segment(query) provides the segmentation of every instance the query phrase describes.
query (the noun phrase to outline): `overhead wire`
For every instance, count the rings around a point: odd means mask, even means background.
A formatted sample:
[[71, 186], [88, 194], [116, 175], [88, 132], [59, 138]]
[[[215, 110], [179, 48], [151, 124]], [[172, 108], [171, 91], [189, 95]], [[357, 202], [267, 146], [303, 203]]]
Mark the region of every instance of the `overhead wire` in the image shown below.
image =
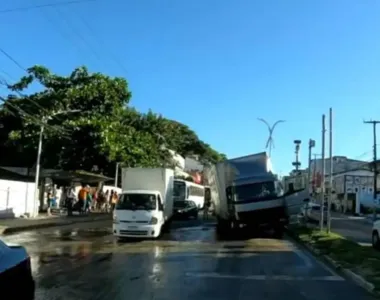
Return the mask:
[[[46, 129], [60, 133], [62, 137], [67, 138], [71, 138], [68, 135], [70, 132], [62, 127], [63, 126], [56, 125], [52, 125], [45, 122], [22, 109], [18, 106], [12, 103], [8, 100], [0, 96], [0, 100], [2, 101], [2, 108], [8, 112], [9, 113], [16, 117], [20, 117], [24, 120], [30, 121], [31, 119], [35, 125], [44, 126]], [[4, 104], [5, 104], [17, 111], [17, 115], [11, 110], [4, 106]]]
[[103, 61], [101, 56], [95, 49], [82, 34], [68, 19], [61, 9], [60, 9], [57, 7], [55, 7], [56, 12], [60, 15], [60, 19], [61, 19], [67, 24], [67, 28], [68, 27], [71, 29], [72, 33], [76, 35], [88, 49], [92, 54], [96, 60], [98, 60], [102, 65], [103, 63]]
[[100, 38], [100, 37], [89, 23], [81, 14], [77, 13], [77, 14], [79, 18], [82, 22], [92, 34], [98, 42], [98, 43], [101, 47], [105, 48], [108, 53], [108, 55], [120, 69], [126, 73], [129, 73], [124, 65], [114, 53], [109, 49], [107, 49], [106, 45], [106, 44], [102, 38]]
[[[32, 103], [36, 106], [44, 113], [48, 116], [48, 111], [38, 103], [29, 97], [21, 93], [21, 92], [17, 90], [13, 90], [11, 91], [15, 92], [21, 97]], [[13, 56], [0, 47], [0, 52], [2, 53], [18, 67], [24, 72], [28, 74], [28, 70], [21, 65]], [[6, 79], [1, 76], [0, 75], [0, 80], [2, 80], [1, 84], [5, 85], [10, 91], [10, 86], [11, 86], [6, 80]], [[55, 115], [56, 119], [60, 119], [61, 121], [63, 120], [59, 118], [62, 116], [56, 116]], [[47, 125], [47, 127], [51, 127], [53, 126]], [[15, 106], [17, 105], [11, 104]], [[62, 130], [66, 130], [64, 129], [62, 128]]]
[[[14, 116], [23, 118], [25, 121], [26, 117], [28, 117], [30, 122], [30, 120], [39, 125], [43, 125], [48, 129], [61, 132], [62, 133], [69, 133], [69, 131], [61, 126], [55, 125], [51, 125], [46, 123], [42, 123], [42, 122], [38, 117], [34, 116], [31, 114], [22, 109], [17, 105], [6, 99], [0, 96], [0, 100], [2, 101], [2, 106], [6, 111]], [[46, 109], [42, 107], [42, 106], [32, 99], [22, 94], [18, 91], [14, 92], [18, 93], [21, 98], [22, 99], [27, 100], [36, 106], [47, 115], [48, 115]], [[8, 90], [10, 85], [6, 80], [6, 79], [1, 76], [0, 77], [0, 84], [4, 85]], [[16, 115], [10, 110], [5, 107], [4, 104], [8, 105], [9, 106], [17, 111], [18, 115]]]
[[70, 34], [63, 30], [62, 27], [57, 24], [57, 22], [54, 22], [52, 18], [51, 19], [51, 14], [45, 11], [47, 9], [41, 8], [40, 11], [43, 16], [51, 25], [54, 29], [56, 31], [61, 35], [63, 39], [64, 39], [74, 47], [75, 49], [76, 54], [78, 54], [78, 59], [79, 57], [81, 61], [84, 57], [84, 55], [82, 58], [82, 53], [81, 49], [78, 45], [78, 43], [77, 43], [70, 38]]
[[[65, 16], [63, 12], [59, 8], [59, 6], [65, 6], [71, 4], [75, 4], [87, 2], [94, 2], [98, 0], [81, 0], [79, 1], [67, 1], [56, 3], [51, 3], [18, 8], [5, 10], [0, 10], [0, 14], [2, 13], [31, 10], [32, 9], [38, 9], [43, 10], [43, 8], [51, 7], [55, 9], [60, 16], [71, 29], [74, 34], [85, 44], [99, 61], [102, 61], [101, 57], [88, 42], [84, 36], [75, 28]], [[19, 68], [25, 72], [27, 71], [15, 58], [3, 49], [0, 48], [0, 52], [1, 52]], [[93, 35], [99, 40], [98, 43], [104, 47], [104, 43], [95, 33], [93, 29], [86, 20], [86, 19], [79, 15], [82, 22]], [[108, 57], [112, 58], [112, 59], [122, 70], [126, 72], [126, 68], [124, 66], [112, 52], [108, 51], [109, 53]], [[32, 102], [41, 109], [45, 109], [35, 101], [24, 95], [19, 91], [14, 91], [24, 98]], [[16, 105], [12, 103], [13, 107], [19, 111], [21, 109]], [[45, 14], [45, 17], [53, 24], [55, 23]], [[9, 88], [9, 83], [5, 80], [3, 80], [6, 86]], [[66, 36], [61, 32], [60, 30], [61, 36]], [[71, 37], [68, 37], [69, 42]], [[5, 100], [4, 98], [1, 100]], [[25, 114], [25, 110], [23, 113]]]
[[33, 10], [35, 9], [47, 7], [54, 7], [71, 5], [84, 3], [91, 2], [95, 2], [100, 0], [68, 0], [70, 1], [65, 1], [50, 3], [42, 4], [38, 4], [29, 6], [14, 8], [0, 10], [0, 14], [3, 14], [17, 12]]

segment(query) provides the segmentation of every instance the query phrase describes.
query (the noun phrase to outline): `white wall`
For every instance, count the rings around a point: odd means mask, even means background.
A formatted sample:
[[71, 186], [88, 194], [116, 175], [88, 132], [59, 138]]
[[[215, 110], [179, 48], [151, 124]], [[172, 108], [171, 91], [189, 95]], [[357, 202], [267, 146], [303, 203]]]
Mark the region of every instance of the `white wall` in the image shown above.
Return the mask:
[[199, 171], [203, 171], [203, 165], [198, 161], [192, 158], [188, 157], [186, 157], [184, 161], [184, 169], [182, 169], [186, 172], [195, 171], [193, 170]]
[[185, 167], [185, 160], [182, 156], [178, 154], [174, 151], [169, 149], [167, 149], [169, 152], [171, 154], [173, 163], [177, 165], [176, 166], [183, 170]]
[[39, 204], [38, 199], [34, 204], [34, 198], [35, 184], [26, 182], [18, 181], [4, 180], [0, 180], [0, 218], [19, 217], [25, 214], [29, 214], [29, 216], [35, 216], [38, 214], [38, 210]]
[[[122, 193], [122, 189], [114, 186], [108, 185], [104, 185], [102, 190], [104, 193], [108, 190], [110, 194], [111, 190], [118, 192], [116, 193], [118, 194]], [[78, 191], [79, 193], [79, 190]]]
[[[345, 172], [347, 173], [339, 174], [334, 176], [334, 188], [337, 193], [344, 193], [344, 181], [346, 178], [346, 188], [347, 192], [351, 193], [355, 192], [355, 187], [362, 191], [367, 190], [371, 193], [373, 192], [373, 172], [368, 170], [354, 170], [356, 171]], [[377, 181], [377, 186], [380, 187], [380, 181], [378, 176]]]

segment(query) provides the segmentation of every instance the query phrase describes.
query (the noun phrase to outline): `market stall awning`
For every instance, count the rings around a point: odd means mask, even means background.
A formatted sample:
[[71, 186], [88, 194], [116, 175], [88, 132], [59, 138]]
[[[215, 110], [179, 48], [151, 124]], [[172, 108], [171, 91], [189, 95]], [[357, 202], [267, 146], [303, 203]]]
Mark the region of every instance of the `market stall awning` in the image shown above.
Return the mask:
[[43, 171], [41, 172], [41, 176], [50, 178], [53, 180], [79, 182], [84, 182], [88, 183], [105, 182], [110, 181], [115, 179], [103, 175], [89, 172], [80, 170], [74, 171], [66, 171], [60, 170], [58, 171]]

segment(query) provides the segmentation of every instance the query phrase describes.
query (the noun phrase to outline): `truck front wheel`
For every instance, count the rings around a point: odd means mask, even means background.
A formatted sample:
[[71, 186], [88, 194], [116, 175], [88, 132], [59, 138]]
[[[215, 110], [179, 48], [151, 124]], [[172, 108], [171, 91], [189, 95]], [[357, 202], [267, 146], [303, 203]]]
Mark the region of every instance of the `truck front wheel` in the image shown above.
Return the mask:
[[281, 239], [283, 238], [285, 229], [283, 224], [278, 224], [274, 226], [274, 233], [273, 235], [275, 239]]
[[217, 220], [217, 232], [220, 236], [224, 236], [228, 234], [229, 228], [229, 222], [226, 221], [219, 218]]

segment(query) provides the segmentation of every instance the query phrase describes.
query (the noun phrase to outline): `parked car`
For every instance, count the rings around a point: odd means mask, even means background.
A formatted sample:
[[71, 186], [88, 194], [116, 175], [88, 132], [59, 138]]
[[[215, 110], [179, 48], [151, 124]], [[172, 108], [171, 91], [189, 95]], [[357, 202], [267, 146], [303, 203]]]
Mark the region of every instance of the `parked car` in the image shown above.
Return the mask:
[[32, 275], [30, 258], [24, 247], [15, 245], [13, 246], [5, 244], [4, 242], [0, 240], [0, 287], [1, 299], [5, 299], [9, 296], [13, 299], [18, 299], [33, 300], [35, 292], [35, 282]]
[[372, 244], [373, 248], [378, 249], [380, 249], [380, 220], [373, 222], [372, 231]]
[[189, 217], [197, 218], [198, 216], [198, 210], [197, 206], [194, 201], [186, 200], [184, 201], [175, 201], [173, 205], [173, 208], [174, 216], [180, 218], [191, 218]]
[[[301, 209], [301, 213], [302, 217], [304, 217], [306, 222], [319, 222], [321, 215], [321, 205], [313, 202], [306, 202], [302, 208]], [[327, 220], [327, 205], [323, 205], [323, 217], [325, 223]]]

